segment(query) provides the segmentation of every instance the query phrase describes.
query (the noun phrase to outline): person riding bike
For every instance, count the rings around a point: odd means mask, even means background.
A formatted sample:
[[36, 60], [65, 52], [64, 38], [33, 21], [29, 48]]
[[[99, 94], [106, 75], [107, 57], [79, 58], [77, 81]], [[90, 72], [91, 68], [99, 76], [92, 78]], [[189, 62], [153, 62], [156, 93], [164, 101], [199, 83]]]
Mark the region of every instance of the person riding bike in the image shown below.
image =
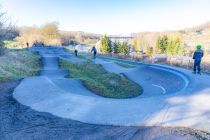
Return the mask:
[[95, 46], [94, 45], [91, 51], [92, 53], [93, 51], [93, 58], [95, 59], [96, 58], [97, 50]]

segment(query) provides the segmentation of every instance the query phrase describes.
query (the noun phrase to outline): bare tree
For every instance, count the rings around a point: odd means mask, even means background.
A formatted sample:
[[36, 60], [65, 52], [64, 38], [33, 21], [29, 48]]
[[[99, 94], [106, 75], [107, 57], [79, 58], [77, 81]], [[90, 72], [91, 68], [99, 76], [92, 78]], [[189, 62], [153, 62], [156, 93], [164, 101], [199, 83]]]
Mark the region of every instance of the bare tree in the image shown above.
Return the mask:
[[5, 25], [7, 24], [8, 20], [5, 15], [6, 15], [6, 13], [1, 11], [1, 8], [0, 10], [0, 56], [1, 56], [5, 53], [4, 42], [3, 42], [5, 35], [6, 37], [7, 31], [7, 27]]
[[0, 12], [0, 56], [3, 55], [4, 51], [3, 44], [4, 46], [3, 41], [4, 34], [4, 30], [5, 18], [4, 20], [5, 13], [4, 12]]
[[2, 42], [6, 39], [8, 40], [10, 39], [14, 39], [17, 35], [18, 37], [18, 33], [15, 29], [15, 26], [14, 25], [11, 21], [6, 15], [6, 12], [2, 12], [4, 11], [0, 8], [0, 56], [4, 54], [4, 50], [5, 50], [4, 46], [4, 42]]

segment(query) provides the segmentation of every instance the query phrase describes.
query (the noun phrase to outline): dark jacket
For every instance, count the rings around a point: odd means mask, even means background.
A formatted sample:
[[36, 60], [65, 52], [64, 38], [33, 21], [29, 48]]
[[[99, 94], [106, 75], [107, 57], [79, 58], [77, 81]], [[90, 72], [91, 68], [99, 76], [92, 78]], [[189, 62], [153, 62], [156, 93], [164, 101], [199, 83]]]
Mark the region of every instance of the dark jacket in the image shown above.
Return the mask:
[[91, 51], [92, 52], [97, 53], [97, 51], [95, 47], [93, 47]]
[[193, 59], [196, 60], [201, 60], [204, 54], [203, 51], [204, 50], [198, 49], [194, 52]]

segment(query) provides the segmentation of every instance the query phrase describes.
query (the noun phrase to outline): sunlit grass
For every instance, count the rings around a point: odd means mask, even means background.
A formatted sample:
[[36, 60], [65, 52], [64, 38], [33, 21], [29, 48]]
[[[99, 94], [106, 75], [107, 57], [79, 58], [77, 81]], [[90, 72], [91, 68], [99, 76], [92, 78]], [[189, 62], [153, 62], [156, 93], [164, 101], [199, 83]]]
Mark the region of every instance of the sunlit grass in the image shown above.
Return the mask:
[[41, 66], [40, 61], [40, 57], [32, 53], [25, 50], [10, 50], [5, 53], [5, 55], [1, 56], [0, 59], [0, 82], [5, 81], [17, 79], [23, 78], [27, 76], [29, 76], [36, 75]]
[[135, 68], [137, 66], [129, 64], [121, 62], [118, 62], [114, 61], [114, 63], [122, 67], [127, 68]]

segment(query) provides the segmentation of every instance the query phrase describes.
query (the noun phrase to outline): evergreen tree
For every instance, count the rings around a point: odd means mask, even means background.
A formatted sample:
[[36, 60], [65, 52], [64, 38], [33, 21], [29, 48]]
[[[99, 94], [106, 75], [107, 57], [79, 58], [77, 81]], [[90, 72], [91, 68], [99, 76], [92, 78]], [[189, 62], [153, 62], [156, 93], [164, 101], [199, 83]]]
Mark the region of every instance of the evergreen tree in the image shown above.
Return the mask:
[[122, 53], [126, 55], [128, 55], [130, 51], [130, 48], [127, 42], [122, 42], [120, 46], [120, 53]]
[[161, 46], [160, 48], [161, 41], [161, 37], [159, 36], [156, 43], [156, 48], [157, 50], [155, 51], [159, 53], [160, 51]]
[[168, 45], [168, 38], [165, 34], [162, 38], [160, 47], [161, 53], [165, 53]]
[[103, 36], [100, 38], [100, 42], [101, 48], [100, 46], [100, 51], [106, 53], [111, 53], [112, 51], [112, 47], [111, 42], [107, 36], [105, 36], [107, 35]]
[[121, 45], [119, 40], [115, 40], [113, 48], [114, 53], [116, 54], [120, 53], [120, 47]]
[[158, 52], [162, 53], [166, 53], [167, 47], [169, 43], [169, 40], [167, 36], [165, 34], [163, 37], [159, 37], [157, 41], [157, 44]]
[[181, 38], [176, 37], [178, 38], [171, 39], [167, 47], [167, 54], [174, 55], [183, 55], [184, 53], [184, 46], [181, 40], [179, 39]]

